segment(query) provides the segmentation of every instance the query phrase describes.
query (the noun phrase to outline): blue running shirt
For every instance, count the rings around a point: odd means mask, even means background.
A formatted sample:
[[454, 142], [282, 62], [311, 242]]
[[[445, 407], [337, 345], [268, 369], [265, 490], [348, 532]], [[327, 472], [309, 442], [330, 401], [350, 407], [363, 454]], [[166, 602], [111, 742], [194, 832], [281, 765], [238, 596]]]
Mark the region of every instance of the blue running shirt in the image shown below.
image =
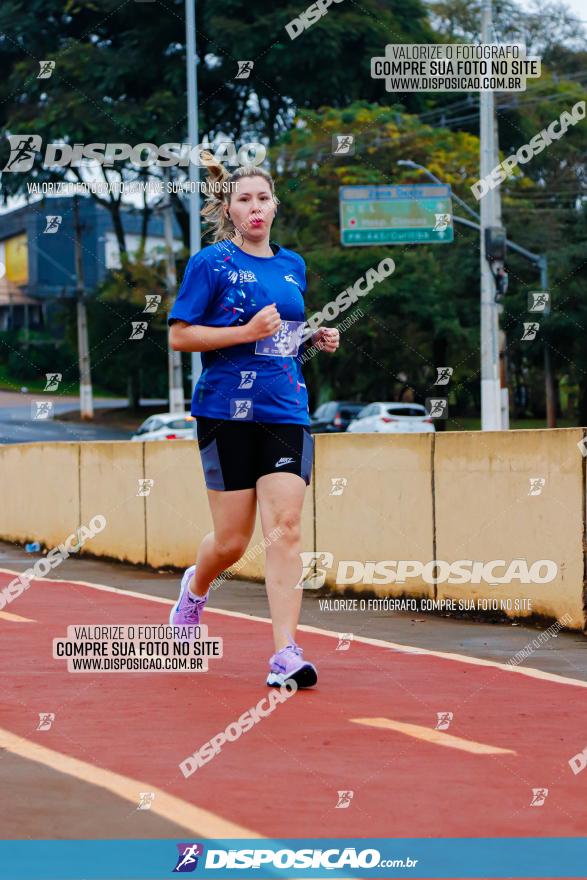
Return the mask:
[[273, 257], [259, 257], [248, 254], [227, 239], [204, 248], [189, 259], [178, 294], [168, 319], [170, 325], [175, 320], [213, 327], [239, 326], [248, 323], [255, 314], [274, 302], [282, 320], [281, 328], [273, 337], [202, 353], [202, 373], [194, 391], [191, 408], [192, 415], [212, 418], [309, 425], [307, 389], [303, 380], [300, 361], [303, 347], [299, 342], [305, 321], [303, 295], [306, 289], [305, 262], [297, 253], [282, 247]]

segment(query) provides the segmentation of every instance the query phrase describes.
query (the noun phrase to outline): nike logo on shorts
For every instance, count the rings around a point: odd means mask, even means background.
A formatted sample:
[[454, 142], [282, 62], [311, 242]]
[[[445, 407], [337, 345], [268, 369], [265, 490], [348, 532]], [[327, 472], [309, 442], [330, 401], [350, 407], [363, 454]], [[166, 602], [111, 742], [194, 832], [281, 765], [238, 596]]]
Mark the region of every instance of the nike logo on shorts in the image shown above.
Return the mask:
[[293, 458], [289, 457], [282, 457], [276, 462], [274, 466], [276, 467], [280, 467], [293, 462], [294, 460]]

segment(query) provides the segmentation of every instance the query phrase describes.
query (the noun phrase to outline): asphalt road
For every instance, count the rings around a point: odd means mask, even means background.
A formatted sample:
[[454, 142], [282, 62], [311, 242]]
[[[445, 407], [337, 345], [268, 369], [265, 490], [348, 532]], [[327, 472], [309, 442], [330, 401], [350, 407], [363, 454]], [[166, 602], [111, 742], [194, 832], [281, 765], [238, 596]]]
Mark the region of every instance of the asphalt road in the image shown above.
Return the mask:
[[[45, 393], [26, 393], [0, 392], [0, 443], [18, 443], [60, 441], [78, 442], [84, 440], [125, 440], [130, 438], [131, 432], [87, 423], [67, 422], [56, 420], [53, 416], [79, 409], [79, 398], [75, 396], [58, 396]], [[94, 398], [94, 408], [106, 407], [110, 408], [126, 406], [126, 399]], [[34, 418], [37, 411], [37, 400], [52, 403], [52, 415], [46, 418]]]

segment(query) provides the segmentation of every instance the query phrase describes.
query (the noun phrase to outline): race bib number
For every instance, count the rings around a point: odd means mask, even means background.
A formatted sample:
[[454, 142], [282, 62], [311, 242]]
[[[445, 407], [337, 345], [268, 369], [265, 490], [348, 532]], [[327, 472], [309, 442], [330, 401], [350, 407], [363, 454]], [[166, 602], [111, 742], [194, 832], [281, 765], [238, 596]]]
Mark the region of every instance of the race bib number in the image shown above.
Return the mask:
[[257, 340], [255, 348], [255, 354], [266, 356], [280, 357], [297, 356], [302, 339], [305, 323], [304, 321], [291, 321], [283, 320], [279, 329], [273, 336]]

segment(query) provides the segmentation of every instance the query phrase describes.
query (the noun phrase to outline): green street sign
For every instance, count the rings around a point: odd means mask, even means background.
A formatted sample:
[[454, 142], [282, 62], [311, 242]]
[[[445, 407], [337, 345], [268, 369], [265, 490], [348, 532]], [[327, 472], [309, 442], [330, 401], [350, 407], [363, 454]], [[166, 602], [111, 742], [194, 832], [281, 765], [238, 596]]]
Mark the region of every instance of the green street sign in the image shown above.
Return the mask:
[[385, 244], [451, 243], [454, 239], [453, 217], [450, 185], [425, 184], [420, 185], [372, 186], [343, 186], [339, 188], [340, 238], [342, 246], [363, 246]]

